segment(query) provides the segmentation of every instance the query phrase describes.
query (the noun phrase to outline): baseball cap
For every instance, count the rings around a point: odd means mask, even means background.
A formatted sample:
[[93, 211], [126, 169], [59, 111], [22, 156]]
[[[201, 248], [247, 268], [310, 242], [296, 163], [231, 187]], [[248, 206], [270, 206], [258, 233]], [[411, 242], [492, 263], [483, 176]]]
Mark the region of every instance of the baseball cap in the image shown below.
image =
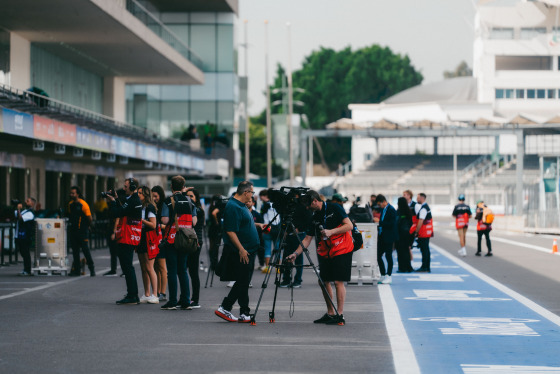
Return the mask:
[[465, 200], [465, 196], [464, 194], [460, 194], [458, 197], [458, 200], [463, 201]]
[[348, 200], [347, 198], [342, 196], [342, 194], [338, 193], [334, 193], [332, 197], [332, 200], [337, 200], [343, 202], [347, 202]]

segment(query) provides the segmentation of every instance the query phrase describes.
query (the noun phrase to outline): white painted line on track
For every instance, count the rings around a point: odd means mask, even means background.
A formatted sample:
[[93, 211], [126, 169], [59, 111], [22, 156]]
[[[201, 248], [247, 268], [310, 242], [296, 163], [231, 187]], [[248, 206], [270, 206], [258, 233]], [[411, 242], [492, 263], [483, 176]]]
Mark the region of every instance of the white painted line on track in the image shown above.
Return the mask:
[[55, 286], [68, 283], [79, 280], [82, 277], [74, 277], [76, 278], [72, 278], [60, 281], [51, 282], [47, 284], [45, 284], [41, 286], [31, 288], [27, 288], [22, 291], [17, 292], [2, 296], [0, 296], [0, 300], [2, 300], [18, 296], [32, 292], [41, 290], [49, 288]]
[[293, 349], [302, 348], [329, 349], [344, 350], [344, 349], [351, 350], [369, 350], [374, 351], [383, 350], [387, 350], [387, 347], [383, 346], [373, 346], [369, 344], [363, 345], [338, 345], [296, 344], [250, 344], [212, 343], [208, 344], [192, 343], [165, 343], [161, 346], [206, 346], [210, 347], [219, 346], [223, 346], [231, 348], [235, 347], [266, 348], [295, 348]]
[[378, 288], [381, 301], [387, 330], [392, 350], [396, 374], [420, 374], [421, 372], [409, 339], [401, 319], [400, 313], [392, 292], [390, 286], [379, 286]]
[[508, 295], [533, 311], [557, 325], [560, 326], [560, 317], [522, 295], [513, 290], [483, 273], [451, 254], [441, 247], [430, 243], [430, 247], [433, 248], [443, 255], [463, 268], [487, 283]]

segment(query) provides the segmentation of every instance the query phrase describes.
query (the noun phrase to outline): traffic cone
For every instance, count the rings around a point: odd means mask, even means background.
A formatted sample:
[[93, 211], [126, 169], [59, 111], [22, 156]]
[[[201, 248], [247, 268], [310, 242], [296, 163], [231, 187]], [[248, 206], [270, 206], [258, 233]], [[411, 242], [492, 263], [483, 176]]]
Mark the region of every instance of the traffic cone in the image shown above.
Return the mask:
[[558, 253], [557, 239], [554, 239], [552, 249], [552, 253], [554, 254]]

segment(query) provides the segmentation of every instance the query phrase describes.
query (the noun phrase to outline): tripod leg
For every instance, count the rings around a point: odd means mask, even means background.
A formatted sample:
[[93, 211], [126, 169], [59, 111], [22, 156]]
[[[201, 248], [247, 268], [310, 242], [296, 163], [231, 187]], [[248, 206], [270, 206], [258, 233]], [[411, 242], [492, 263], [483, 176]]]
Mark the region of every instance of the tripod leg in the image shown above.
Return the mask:
[[210, 270], [210, 268], [207, 274], [206, 282], [205, 283], [205, 287], [203, 288], [207, 288], [210, 275], [211, 272], [213, 276], [214, 271], [213, 273], [213, 270]]

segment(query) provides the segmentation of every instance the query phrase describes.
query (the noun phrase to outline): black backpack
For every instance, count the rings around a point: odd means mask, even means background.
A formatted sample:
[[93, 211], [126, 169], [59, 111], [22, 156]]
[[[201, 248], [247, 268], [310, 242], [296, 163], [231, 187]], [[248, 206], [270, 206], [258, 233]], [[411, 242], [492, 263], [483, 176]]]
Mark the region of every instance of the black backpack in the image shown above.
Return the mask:
[[362, 234], [357, 227], [355, 223], [353, 223], [352, 236], [353, 241], [354, 243], [353, 252], [355, 252], [362, 248], [363, 244], [363, 238]]

